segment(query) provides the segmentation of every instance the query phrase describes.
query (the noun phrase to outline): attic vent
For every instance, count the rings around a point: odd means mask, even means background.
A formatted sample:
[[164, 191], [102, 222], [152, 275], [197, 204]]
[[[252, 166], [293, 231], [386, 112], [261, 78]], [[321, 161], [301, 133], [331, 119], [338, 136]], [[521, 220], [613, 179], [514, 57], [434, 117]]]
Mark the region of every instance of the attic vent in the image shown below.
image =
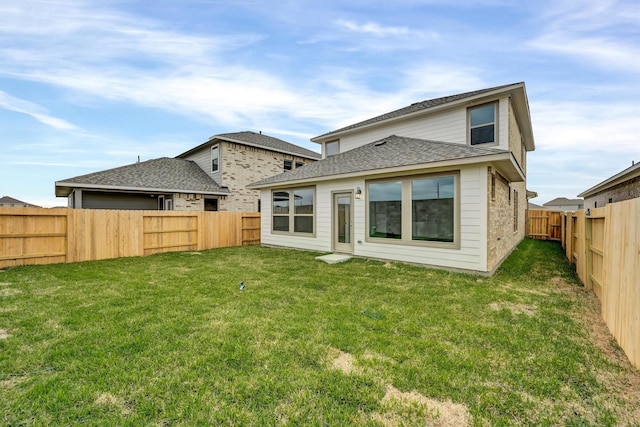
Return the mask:
[[387, 141], [385, 140], [378, 142], [373, 145], [377, 147], [379, 146], [383, 146], [382, 145], [386, 144]]

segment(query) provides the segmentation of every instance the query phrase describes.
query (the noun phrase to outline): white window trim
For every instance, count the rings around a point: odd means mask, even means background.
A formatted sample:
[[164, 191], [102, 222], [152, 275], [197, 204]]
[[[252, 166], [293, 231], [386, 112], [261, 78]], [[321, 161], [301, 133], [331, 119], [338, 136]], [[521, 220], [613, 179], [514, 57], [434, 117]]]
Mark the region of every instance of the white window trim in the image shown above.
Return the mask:
[[[271, 205], [271, 234], [280, 235], [286, 235], [306, 237], [315, 237], [317, 224], [316, 214], [317, 210], [317, 203], [316, 186], [306, 186], [304, 187], [296, 187], [280, 189], [275, 189], [271, 191], [270, 201]], [[313, 190], [313, 214], [295, 214], [295, 207], [294, 192], [297, 190], [304, 190], [309, 189]], [[277, 214], [273, 212], [273, 197], [276, 192], [289, 192], [289, 212], [286, 214]], [[295, 232], [295, 216], [305, 216], [313, 218], [313, 233], [299, 232]], [[273, 216], [289, 216], [289, 231], [273, 230]]]
[[[338, 139], [339, 140], [334, 140], [325, 142], [324, 144], [324, 148], [325, 158], [339, 154], [340, 154], [340, 140]], [[330, 144], [333, 144], [334, 142], [337, 146], [337, 152], [334, 154], [329, 155], [327, 146]]]
[[[460, 170], [449, 171], [427, 174], [400, 176], [390, 178], [365, 180], [365, 228], [365, 241], [371, 243], [377, 243], [398, 245], [405, 246], [416, 246], [449, 249], [460, 249], [460, 237], [461, 233], [460, 220], [460, 208], [461, 204], [460, 195]], [[434, 178], [443, 176], [453, 176], [454, 180], [454, 237], [453, 242], [444, 242], [417, 240], [412, 240], [412, 217], [411, 182], [415, 179]], [[402, 239], [397, 239], [374, 237], [369, 236], [370, 225], [369, 200], [369, 184], [374, 183], [389, 182], [391, 181], [401, 181], [402, 185], [401, 206], [401, 229]]]
[[[216, 145], [211, 146], [211, 171], [212, 173], [216, 173], [220, 172], [220, 145], [218, 144], [214, 144]], [[214, 149], [217, 149], [217, 161], [218, 159], [217, 165], [217, 169], [215, 170], [213, 169], [214, 153], [213, 155]]]
[[[493, 101], [475, 105], [467, 107], [467, 145], [472, 146], [484, 147], [499, 146], [499, 101]], [[471, 132], [472, 128], [471, 123], [471, 111], [474, 109], [484, 107], [493, 103], [494, 109], [494, 138], [493, 142], [489, 142], [477, 144], [472, 144], [471, 137]], [[488, 123], [481, 125], [473, 127], [477, 127], [486, 126]]]

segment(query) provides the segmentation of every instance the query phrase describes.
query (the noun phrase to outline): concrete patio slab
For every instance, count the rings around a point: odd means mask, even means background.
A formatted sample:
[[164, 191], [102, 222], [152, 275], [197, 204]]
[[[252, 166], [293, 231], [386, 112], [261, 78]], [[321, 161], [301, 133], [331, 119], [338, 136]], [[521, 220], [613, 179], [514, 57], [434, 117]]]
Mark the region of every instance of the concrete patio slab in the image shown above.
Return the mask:
[[346, 261], [352, 258], [352, 256], [344, 254], [337, 254], [333, 253], [335, 254], [330, 254], [316, 257], [316, 261], [317, 260], [323, 261], [329, 264], [334, 264]]

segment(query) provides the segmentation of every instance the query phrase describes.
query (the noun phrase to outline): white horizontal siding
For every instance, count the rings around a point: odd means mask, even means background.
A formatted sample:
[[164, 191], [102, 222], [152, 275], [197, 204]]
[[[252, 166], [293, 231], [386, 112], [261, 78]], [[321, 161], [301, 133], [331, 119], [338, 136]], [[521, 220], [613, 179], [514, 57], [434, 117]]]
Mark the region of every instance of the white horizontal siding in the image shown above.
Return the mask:
[[[460, 249], [447, 249], [421, 246], [366, 242], [366, 203], [364, 199], [354, 201], [354, 255], [366, 257], [477, 271], [486, 271], [486, 223], [486, 166], [466, 166], [460, 169]], [[323, 252], [332, 251], [332, 229], [331, 225], [332, 191], [355, 191], [358, 186], [365, 192], [365, 178], [339, 180], [318, 184], [316, 188], [316, 238], [271, 234], [271, 190], [263, 190], [261, 194], [263, 211], [262, 216], [262, 243], [268, 245], [286, 246]]]
[[[207, 146], [195, 152], [190, 154], [183, 159], [187, 160], [194, 161], [200, 168], [215, 180], [218, 184], [223, 185], [221, 182], [221, 173], [223, 161], [222, 160], [222, 154], [219, 164], [219, 169], [216, 173], [212, 173], [211, 169], [212, 165], [211, 158], [211, 145], [207, 145]], [[222, 147], [220, 147], [220, 154], [222, 151]]]
[[385, 126], [376, 127], [342, 137], [340, 140], [340, 151], [343, 152], [392, 135], [466, 144], [466, 110], [462, 108], [456, 110], [452, 110], [426, 117], [415, 118], [404, 120]]
[[[410, 118], [392, 123], [358, 131], [340, 138], [340, 151], [344, 152], [386, 137], [392, 135], [463, 144], [467, 144], [467, 106], [460, 106], [459, 108], [436, 113], [432, 115]], [[503, 98], [499, 100], [498, 113], [498, 145], [492, 148], [509, 149], [508, 131], [509, 125], [509, 103], [508, 98]]]

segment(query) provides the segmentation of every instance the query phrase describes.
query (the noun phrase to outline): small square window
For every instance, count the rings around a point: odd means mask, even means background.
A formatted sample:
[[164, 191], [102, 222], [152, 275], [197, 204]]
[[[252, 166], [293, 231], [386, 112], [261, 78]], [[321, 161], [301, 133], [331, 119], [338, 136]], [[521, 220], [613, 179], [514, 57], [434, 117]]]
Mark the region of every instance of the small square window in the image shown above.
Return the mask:
[[295, 167], [298, 168], [304, 166], [304, 163], [302, 162], [295, 162]]
[[339, 154], [339, 140], [328, 142], [325, 145], [325, 152], [326, 156], [325, 157], [333, 156], [334, 155]]
[[292, 170], [292, 161], [290, 160], [285, 159], [284, 162], [284, 170]]

